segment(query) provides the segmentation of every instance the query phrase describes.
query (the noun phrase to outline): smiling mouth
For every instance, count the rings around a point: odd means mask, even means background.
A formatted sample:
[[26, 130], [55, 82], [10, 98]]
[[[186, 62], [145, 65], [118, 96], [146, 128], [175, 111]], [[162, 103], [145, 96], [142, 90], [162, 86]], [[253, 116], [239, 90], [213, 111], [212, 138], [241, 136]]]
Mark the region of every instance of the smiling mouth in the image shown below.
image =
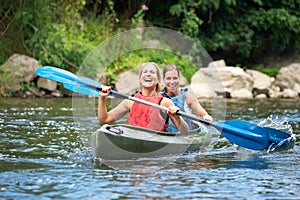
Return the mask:
[[152, 82], [152, 79], [144, 79], [145, 82]]
[[177, 88], [176, 87], [176, 85], [172, 85], [174, 84], [170, 85], [169, 84], [168, 88], [173, 89]]

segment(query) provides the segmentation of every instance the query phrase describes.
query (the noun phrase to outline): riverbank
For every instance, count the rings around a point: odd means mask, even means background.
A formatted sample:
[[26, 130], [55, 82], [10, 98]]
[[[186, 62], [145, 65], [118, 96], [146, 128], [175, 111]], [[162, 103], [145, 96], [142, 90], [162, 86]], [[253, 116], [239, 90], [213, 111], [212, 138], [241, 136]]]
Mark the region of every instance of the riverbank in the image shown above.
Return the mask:
[[[286, 66], [281, 67], [276, 77], [271, 77], [256, 70], [247, 69], [245, 70], [239, 67], [227, 66], [224, 60], [219, 60], [210, 63], [207, 67], [201, 68], [192, 77], [190, 83], [182, 77], [181, 83], [181, 87], [189, 87], [198, 98], [214, 98], [218, 97], [223, 98], [299, 98], [300, 94], [300, 63], [292, 63]], [[0, 88], [0, 95], [3, 97], [41, 98], [62, 97], [71, 97], [72, 93], [56, 82], [40, 77], [36, 77], [35, 70], [41, 67], [36, 59], [23, 55], [13, 54], [1, 67]], [[138, 73], [131, 71], [127, 71], [119, 75], [117, 80], [115, 89], [129, 95], [134, 94], [138, 89]]]

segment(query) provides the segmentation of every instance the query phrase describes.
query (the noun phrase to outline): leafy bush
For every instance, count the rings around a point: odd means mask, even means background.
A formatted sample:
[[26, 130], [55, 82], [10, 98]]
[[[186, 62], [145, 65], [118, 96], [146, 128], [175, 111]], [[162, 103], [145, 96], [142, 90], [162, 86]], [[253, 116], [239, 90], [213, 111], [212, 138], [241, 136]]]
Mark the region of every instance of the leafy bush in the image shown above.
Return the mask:
[[296, 0], [286, 1], [280, 0], [275, 3], [260, 0], [246, 1], [229, 0], [223, 1], [202, 1], [192, 0], [188, 1], [180, 0], [171, 6], [170, 13], [177, 17], [180, 25], [179, 29], [184, 33], [200, 41], [207, 51], [218, 57], [222, 54], [230, 64], [240, 63], [244, 65], [257, 64], [262, 61], [265, 52], [278, 53], [283, 52], [288, 49], [300, 50], [300, 12], [299, 10], [300, 2]]
[[278, 73], [280, 69], [281, 68], [275, 67], [266, 67], [263, 65], [257, 65], [259, 66], [255, 66], [254, 69], [263, 73], [271, 77], [276, 77], [276, 76]]
[[[142, 27], [146, 25], [172, 28], [174, 30], [178, 30], [200, 42], [209, 53], [215, 58], [225, 58], [227, 63], [234, 65], [239, 64], [249, 66], [260, 64], [266, 53], [275, 53], [279, 54], [289, 49], [300, 51], [300, 3], [296, 0], [270, 2], [261, 0], [245, 1], [230, 0], [222, 1], [209, 0], [205, 1], [191, 0], [165, 1], [162, 6], [160, 1], [155, 0], [147, 1], [147, 5], [143, 5], [144, 2], [106, 0], [108, 1], [96, 0], [23, 0], [21, 4], [17, 1], [4, 1], [0, 7], [1, 19], [0, 50], [0, 60], [3, 64], [13, 53], [26, 54], [39, 60], [42, 65], [52, 65], [72, 71], [76, 71], [88, 53], [102, 41], [124, 30], [131, 28]], [[120, 59], [132, 66], [135, 62], [134, 59], [139, 62], [145, 60], [142, 56], [132, 56]], [[112, 75], [116, 74], [121, 70], [119, 66], [114, 65], [109, 70]], [[152, 59], [162, 63], [162, 57], [153, 55]], [[189, 72], [185, 71], [188, 77]]]
[[137, 71], [140, 64], [148, 62], [154, 62], [158, 64], [162, 68], [169, 64], [174, 64], [178, 67], [185, 78], [189, 81], [196, 70], [194, 67], [190, 67], [190, 62], [191, 60], [187, 58], [183, 58], [171, 52], [155, 49], [144, 49], [142, 50], [137, 50], [123, 55], [117, 59], [109, 66], [108, 65], [109, 84], [114, 85], [117, 79], [117, 77], [120, 73], [128, 70], [133, 69]]

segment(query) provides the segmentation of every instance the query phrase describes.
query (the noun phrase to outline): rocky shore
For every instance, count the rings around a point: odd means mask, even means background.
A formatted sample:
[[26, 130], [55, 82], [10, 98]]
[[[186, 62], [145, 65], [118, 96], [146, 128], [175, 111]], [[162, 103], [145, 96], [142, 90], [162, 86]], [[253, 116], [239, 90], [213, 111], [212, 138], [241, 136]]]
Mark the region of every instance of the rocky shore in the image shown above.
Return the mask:
[[[291, 63], [290, 65], [282, 67], [276, 77], [270, 77], [258, 71], [249, 69], [245, 70], [238, 67], [226, 66], [225, 60], [219, 60], [210, 63], [208, 67], [199, 69], [192, 78], [190, 84], [184, 79], [181, 80], [181, 86], [190, 88], [198, 98], [210, 98], [214, 97], [233, 98], [299, 98], [300, 94], [300, 63]], [[61, 97], [71, 97], [73, 93], [65, 89], [59, 84], [53, 81], [40, 77], [36, 77], [35, 70], [40, 67], [37, 60], [23, 55], [14, 54], [1, 66], [0, 89], [0, 95], [3, 97], [22, 97], [26, 98], [30, 97], [34, 98]], [[120, 91], [129, 95], [134, 94], [138, 86], [138, 75], [132, 71], [128, 71], [120, 74], [116, 83], [116, 90]]]

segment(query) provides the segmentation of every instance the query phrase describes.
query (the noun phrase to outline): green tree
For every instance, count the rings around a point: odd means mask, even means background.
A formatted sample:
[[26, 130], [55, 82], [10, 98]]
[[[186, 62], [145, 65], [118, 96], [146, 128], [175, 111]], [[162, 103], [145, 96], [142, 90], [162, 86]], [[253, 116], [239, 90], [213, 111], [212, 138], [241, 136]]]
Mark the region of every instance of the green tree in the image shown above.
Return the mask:
[[279, 0], [275, 2], [256, 0], [249, 1], [227, 0], [222, 1], [218, 0], [205, 1], [197, 0], [190, 0], [188, 1], [180, 0], [170, 7], [170, 13], [175, 16], [180, 17], [180, 30], [201, 42], [206, 49], [216, 57], [222, 57], [231, 60], [232, 64], [238, 63], [245, 64], [249, 64], [263, 61], [262, 58], [268, 52], [275, 54], [281, 53], [289, 49], [300, 50], [300, 2], [297, 0], [284, 1], [286, 0]]
[[[92, 1], [92, 5], [85, 0], [20, 0], [18, 1], [5, 1], [1, 6], [0, 12], [2, 17], [1, 21], [1, 41], [0, 45], [5, 51], [0, 52], [0, 61], [3, 63], [10, 56], [14, 53], [25, 54], [34, 57], [39, 60], [42, 65], [51, 65], [72, 70], [75, 70], [80, 64], [86, 55], [100, 42], [114, 34], [115, 30], [113, 25], [116, 17], [114, 10], [114, 1], [106, 1], [103, 4], [101, 0]], [[98, 14], [100, 6], [105, 7], [100, 10], [100, 14]], [[87, 8], [94, 7], [93, 12]]]
[[[214, 59], [223, 58], [230, 64], [252, 65], [257, 63], [261, 64], [264, 57], [280, 54], [288, 50], [300, 51], [300, 2], [296, 0], [284, 0], [270, 1], [254, 0], [248, 1], [222, 0], [165, 0], [162, 4], [161, 0], [144, 0], [140, 1], [128, 0], [109, 0], [105, 1], [101, 0], [20, 0], [6, 1], [2, 0], [0, 7], [0, 46], [2, 50], [0, 54], [0, 63], [4, 62], [14, 53], [24, 54], [35, 57], [44, 65], [52, 65], [73, 70], [78, 67], [88, 52], [102, 41], [121, 31], [140, 26], [157, 26], [180, 31], [201, 43]], [[142, 10], [143, 5], [150, 9]]]

